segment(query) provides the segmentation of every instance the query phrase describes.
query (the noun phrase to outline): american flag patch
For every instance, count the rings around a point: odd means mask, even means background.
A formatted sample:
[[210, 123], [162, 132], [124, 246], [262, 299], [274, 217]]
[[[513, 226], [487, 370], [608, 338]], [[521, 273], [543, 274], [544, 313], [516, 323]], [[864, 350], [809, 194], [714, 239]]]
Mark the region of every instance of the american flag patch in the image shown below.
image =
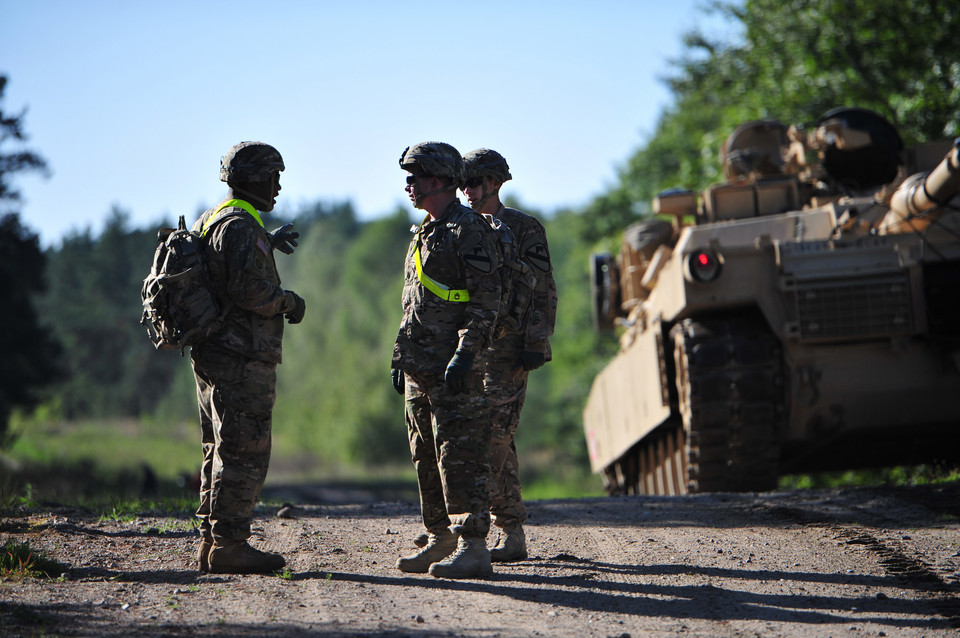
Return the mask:
[[258, 238], [257, 240], [257, 244], [258, 248], [263, 251], [264, 254], [269, 256], [269, 250], [267, 245], [262, 238]]

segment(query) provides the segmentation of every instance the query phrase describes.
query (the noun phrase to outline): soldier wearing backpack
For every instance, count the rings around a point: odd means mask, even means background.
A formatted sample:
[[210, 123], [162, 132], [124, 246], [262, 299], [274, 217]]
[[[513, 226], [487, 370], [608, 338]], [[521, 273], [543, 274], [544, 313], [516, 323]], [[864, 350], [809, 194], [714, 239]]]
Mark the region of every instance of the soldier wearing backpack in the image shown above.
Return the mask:
[[196, 555], [201, 571], [216, 573], [244, 573], [273, 571], [286, 565], [282, 555], [256, 550], [247, 543], [254, 508], [266, 477], [271, 449], [271, 423], [276, 391], [276, 366], [280, 363], [284, 316], [292, 325], [301, 322], [306, 307], [303, 298], [281, 287], [273, 252], [275, 248], [291, 254], [298, 235], [285, 226], [270, 234], [264, 229], [261, 213], [273, 211], [280, 189], [279, 174], [285, 167], [281, 156], [273, 146], [258, 142], [243, 142], [232, 147], [221, 160], [220, 179], [230, 187], [224, 200], [201, 216], [192, 229], [201, 236], [213, 288], [226, 313], [221, 330], [192, 348], [191, 357], [196, 383], [201, 424], [203, 453], [199, 510], [201, 541]]
[[501, 321], [487, 354], [484, 385], [491, 412], [491, 511], [494, 525], [500, 529], [498, 542], [490, 551], [492, 561], [522, 560], [528, 556], [522, 524], [528, 515], [522, 501], [515, 436], [525, 397], [529, 371], [536, 369], [552, 359], [549, 338], [553, 333], [557, 309], [557, 290], [553, 275], [545, 230], [541, 223], [533, 217], [503, 205], [498, 197], [501, 185], [512, 178], [506, 160], [496, 151], [480, 148], [464, 155], [465, 173], [464, 193], [470, 206], [480, 213], [492, 216], [509, 226], [519, 247], [519, 258], [532, 268], [537, 280], [528, 306], [520, 324]]

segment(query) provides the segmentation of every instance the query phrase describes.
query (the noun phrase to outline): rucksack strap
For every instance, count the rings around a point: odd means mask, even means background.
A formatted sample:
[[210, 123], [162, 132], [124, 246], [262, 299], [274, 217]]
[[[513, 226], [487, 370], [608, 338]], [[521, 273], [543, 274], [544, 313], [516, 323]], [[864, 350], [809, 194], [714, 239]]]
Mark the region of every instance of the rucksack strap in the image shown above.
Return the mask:
[[251, 215], [261, 227], [264, 227], [261, 217], [255, 208], [249, 203], [243, 200], [237, 199], [232, 199], [224, 202], [210, 215], [204, 223], [200, 231], [200, 236], [204, 237], [220, 219], [221, 210], [230, 207], [239, 207]]
[[414, 256], [417, 276], [421, 284], [440, 298], [452, 302], [467, 302], [471, 299], [466, 289], [452, 289], [445, 285], [433, 279], [423, 272], [420, 250], [420, 245], [418, 240], [416, 247]]

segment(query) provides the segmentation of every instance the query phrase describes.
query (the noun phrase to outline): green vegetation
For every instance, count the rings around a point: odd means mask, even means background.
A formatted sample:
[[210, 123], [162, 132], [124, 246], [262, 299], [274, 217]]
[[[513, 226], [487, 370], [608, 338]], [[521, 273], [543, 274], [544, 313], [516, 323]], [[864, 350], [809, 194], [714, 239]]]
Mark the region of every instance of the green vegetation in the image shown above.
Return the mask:
[[800, 489], [850, 487], [871, 485], [908, 486], [936, 484], [960, 480], [960, 468], [922, 464], [914, 466], [900, 466], [867, 470], [825, 472], [817, 474], [790, 475], [781, 477], [779, 483], [780, 489]]
[[45, 557], [39, 552], [30, 547], [29, 542], [21, 543], [12, 539], [6, 539], [0, 549], [0, 578], [7, 579], [21, 579], [27, 577], [49, 577], [58, 576], [67, 568], [57, 562]]
[[699, 191], [722, 177], [719, 150], [726, 137], [742, 122], [770, 118], [796, 125], [814, 124], [828, 110], [845, 105], [871, 108], [893, 122], [906, 144], [960, 135], [960, 44], [954, 36], [960, 24], [960, 11], [945, 1], [903, 3], [893, 0], [802, 1], [798, 0], [712, 1], [712, 11], [725, 18], [735, 37], [721, 42], [707, 32], [687, 33], [684, 51], [667, 80], [673, 95], [672, 104], [664, 110], [650, 138], [621, 167], [618, 184], [592, 202], [586, 209], [587, 236], [596, 239], [613, 235], [630, 222], [650, 212], [649, 202], [657, 192], [674, 186]]
[[[616, 183], [581, 210], [542, 211], [526, 202], [507, 202], [540, 217], [547, 229], [560, 298], [552, 362], [532, 375], [517, 442], [527, 498], [571, 497], [600, 494], [601, 481], [590, 475], [580, 415], [593, 379], [617, 349], [616, 339], [593, 333], [589, 293], [589, 254], [617, 247], [623, 227], [649, 213], [652, 195], [667, 187], [702, 188], [720, 176], [719, 149], [727, 134], [744, 121], [771, 117], [787, 123], [810, 123], [835, 106], [856, 105], [873, 109], [895, 122], [907, 143], [960, 134], [960, 12], [946, 2], [905, 3], [888, 0], [814, 1], [747, 0], [712, 4], [736, 30], [734, 39], [719, 42], [702, 33], [691, 33], [667, 80], [674, 97], [649, 137], [622, 165]], [[63, 376], [37, 411], [14, 413], [7, 452], [21, 466], [16, 483], [0, 482], [5, 500], [58, 498], [110, 507], [117, 497], [127, 502], [176, 496], [195, 473], [200, 457], [193, 381], [188, 360], [173, 351], [155, 352], [141, 328], [138, 293], [155, 245], [155, 228], [130, 229], [126, 212], [114, 209], [101, 235], [79, 231], [46, 252], [48, 289], [37, 288], [37, 315], [63, 349]], [[412, 476], [401, 400], [389, 384], [389, 360], [400, 315], [401, 266], [416, 212], [401, 207], [373, 221], [360, 222], [349, 202], [321, 202], [286, 211], [273, 225], [294, 220], [302, 238], [294, 256], [277, 255], [285, 286], [298, 291], [307, 301], [307, 318], [287, 331], [274, 416], [274, 458], [271, 474], [326, 479], [408, 480]], [[914, 470], [884, 475], [861, 474], [865, 481], [917, 480]], [[805, 486], [836, 478], [787, 478]], [[35, 401], [12, 403], [28, 409]]]

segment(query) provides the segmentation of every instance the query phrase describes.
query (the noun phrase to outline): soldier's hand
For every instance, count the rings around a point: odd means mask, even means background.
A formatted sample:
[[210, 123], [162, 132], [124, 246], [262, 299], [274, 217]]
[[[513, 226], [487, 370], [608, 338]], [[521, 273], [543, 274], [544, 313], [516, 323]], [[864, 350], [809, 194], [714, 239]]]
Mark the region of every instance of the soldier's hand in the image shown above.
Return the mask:
[[287, 223], [271, 232], [270, 234], [272, 247], [277, 250], [289, 255], [293, 253], [298, 244], [297, 240], [300, 236], [299, 232], [291, 231], [293, 223]]
[[545, 361], [545, 356], [543, 353], [530, 351], [523, 351], [520, 355], [519, 360], [519, 364], [523, 369], [528, 371], [537, 369], [544, 365]]
[[446, 385], [452, 393], [457, 394], [467, 391], [467, 382], [474, 358], [474, 354], [467, 351], [457, 351], [451, 359], [446, 367], [444, 380]]
[[293, 308], [289, 309], [284, 315], [290, 324], [297, 324], [301, 322], [305, 313], [305, 300], [292, 291], [287, 291], [287, 295], [293, 300]]

